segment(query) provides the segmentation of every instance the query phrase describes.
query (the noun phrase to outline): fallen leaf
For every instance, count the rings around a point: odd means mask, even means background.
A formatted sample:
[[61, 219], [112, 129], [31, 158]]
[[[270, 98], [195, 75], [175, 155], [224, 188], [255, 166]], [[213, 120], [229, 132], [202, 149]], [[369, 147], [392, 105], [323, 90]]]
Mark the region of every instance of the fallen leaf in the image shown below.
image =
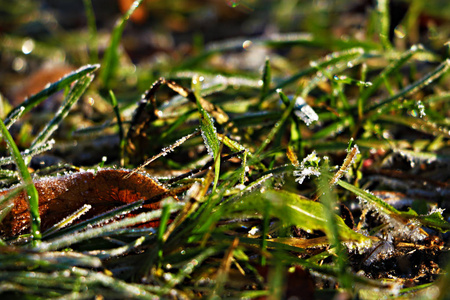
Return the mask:
[[[34, 72], [26, 79], [21, 83], [20, 87], [12, 91], [11, 101], [14, 106], [20, 105], [26, 98], [39, 92], [45, 88], [50, 82], [56, 81], [60, 79], [65, 75], [75, 70], [72, 66], [64, 65], [53, 65], [41, 68]], [[51, 110], [50, 106], [53, 107], [59, 107], [60, 103], [53, 104], [48, 102], [57, 101], [58, 99], [52, 99], [51, 100], [44, 104], [46, 110]]]
[[[42, 222], [41, 230], [44, 231], [79, 209], [85, 204], [89, 204], [93, 207], [78, 220], [84, 220], [96, 215], [106, 212], [116, 207], [143, 199], [151, 199], [155, 201], [144, 205], [143, 209], [151, 210], [160, 208], [161, 197], [156, 197], [169, 191], [147, 175], [137, 173], [127, 176], [131, 171], [123, 170], [106, 169], [97, 171], [86, 171], [55, 177], [42, 178], [34, 182], [39, 195], [39, 211]], [[14, 205], [11, 211], [5, 218], [0, 226], [0, 236], [13, 236], [29, 232], [30, 215], [25, 193], [23, 192], [14, 198]], [[5, 195], [15, 189], [14, 188], [0, 191], [0, 195]]]

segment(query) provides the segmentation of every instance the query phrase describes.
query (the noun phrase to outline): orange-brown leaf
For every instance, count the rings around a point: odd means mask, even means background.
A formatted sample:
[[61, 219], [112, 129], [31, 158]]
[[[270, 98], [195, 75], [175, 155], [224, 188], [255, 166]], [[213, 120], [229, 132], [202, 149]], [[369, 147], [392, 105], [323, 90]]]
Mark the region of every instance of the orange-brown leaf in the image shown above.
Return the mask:
[[[106, 169], [95, 172], [91, 171], [79, 172], [63, 176], [43, 178], [34, 182], [39, 194], [39, 211], [42, 222], [42, 230], [44, 231], [79, 209], [85, 204], [89, 204], [93, 207], [79, 220], [88, 218], [108, 211], [116, 207], [143, 199], [149, 199], [167, 192], [167, 189], [148, 176], [137, 173], [125, 178], [131, 171]], [[24, 192], [14, 199], [14, 207], [0, 225], [0, 236], [12, 236], [29, 232], [30, 217]], [[157, 196], [152, 203], [144, 205], [144, 209], [151, 210], [161, 207]], [[4, 195], [13, 189], [1, 191], [0, 195]]]

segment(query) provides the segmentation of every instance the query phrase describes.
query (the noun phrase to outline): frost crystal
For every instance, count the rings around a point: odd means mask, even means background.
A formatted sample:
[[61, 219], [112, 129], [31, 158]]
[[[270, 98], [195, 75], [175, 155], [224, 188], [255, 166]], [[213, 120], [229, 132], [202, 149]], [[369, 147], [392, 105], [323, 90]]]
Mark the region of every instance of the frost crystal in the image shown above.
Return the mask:
[[386, 211], [381, 205], [376, 203], [370, 202], [358, 196], [360, 203], [361, 207], [373, 212], [374, 212], [383, 223], [387, 225], [388, 230], [387, 235], [387, 240], [390, 240], [394, 238], [399, 238], [405, 240], [409, 240], [414, 242], [422, 240], [427, 237], [421, 230], [420, 223], [416, 220], [412, 219], [406, 220], [402, 219], [397, 215], [393, 213]]
[[364, 265], [368, 266], [372, 264], [374, 262], [378, 260], [383, 259], [390, 257], [391, 254], [393, 254], [395, 249], [393, 243], [390, 241], [382, 240], [374, 245], [371, 250], [371, 252], [364, 262]]
[[417, 103], [417, 106], [419, 110], [419, 117], [422, 118], [426, 115], [425, 111], [425, 107], [422, 102], [422, 101], [419, 100]]
[[300, 165], [299, 170], [293, 171], [293, 175], [297, 177], [295, 181], [299, 183], [300, 184], [302, 184], [305, 178], [308, 177], [308, 178], [313, 175], [316, 176], [320, 176], [320, 172], [319, 167], [320, 158], [318, 157], [317, 156], [315, 151], [313, 151], [313, 152], [304, 158]]
[[299, 96], [299, 97], [296, 98], [295, 103], [294, 111], [295, 115], [303, 121], [308, 127], [312, 122], [320, 120], [319, 119], [319, 118], [315, 111], [307, 104], [303, 98]]

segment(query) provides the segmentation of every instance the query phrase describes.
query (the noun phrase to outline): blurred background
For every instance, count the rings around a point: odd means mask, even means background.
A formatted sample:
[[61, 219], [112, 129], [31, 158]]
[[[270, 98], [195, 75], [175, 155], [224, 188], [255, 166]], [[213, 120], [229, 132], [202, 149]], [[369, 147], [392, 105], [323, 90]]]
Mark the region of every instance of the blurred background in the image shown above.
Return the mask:
[[[135, 82], [138, 90], [143, 91], [154, 78], [176, 66], [189, 57], [193, 57], [215, 42], [239, 38], [267, 37], [282, 33], [296, 32], [310, 34], [308, 47], [315, 47], [317, 51], [310, 51], [298, 46], [270, 48], [264, 47], [251, 47], [251, 43], [244, 44], [240, 51], [251, 50], [251, 55], [227, 55], [213, 56], [194, 67], [227, 71], [239, 69], [243, 72], [253, 72], [261, 67], [266, 56], [280, 54], [284, 59], [272, 60], [276, 71], [289, 72], [289, 68], [283, 64], [302, 64], [321, 56], [328, 51], [352, 47], [358, 44], [371, 48], [370, 42], [377, 43], [377, 25], [374, 18], [376, 1], [366, 0], [283, 0], [279, 1], [261, 0], [234, 1], [228, 0], [145, 0], [126, 24], [122, 38], [120, 53], [120, 61], [123, 75], [133, 71], [137, 65], [151, 73]], [[49, 82], [60, 77], [68, 71], [88, 63], [100, 62], [109, 42], [112, 30], [120, 17], [130, 6], [133, 0], [72, 0], [12, 1], [0, 0], [0, 92], [15, 105], [29, 94], [39, 90], [37, 81]], [[427, 47], [438, 49], [441, 53], [450, 33], [450, 6], [446, 0], [416, 1], [398, 1], [391, 1], [389, 7], [391, 18], [390, 38], [399, 50], [408, 48], [411, 44], [422, 43]]]

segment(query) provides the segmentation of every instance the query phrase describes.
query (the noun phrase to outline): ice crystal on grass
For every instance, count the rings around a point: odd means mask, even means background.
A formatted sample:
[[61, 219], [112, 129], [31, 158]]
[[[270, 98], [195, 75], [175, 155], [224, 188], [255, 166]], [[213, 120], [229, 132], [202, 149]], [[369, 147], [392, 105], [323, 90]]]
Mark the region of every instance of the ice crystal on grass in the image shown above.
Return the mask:
[[426, 238], [426, 234], [421, 230], [421, 225], [419, 221], [412, 218], [410, 219], [403, 218], [403, 217], [388, 210], [380, 204], [372, 202], [366, 200], [361, 197], [358, 197], [361, 207], [366, 209], [371, 212], [375, 215], [387, 226], [386, 233], [387, 233], [386, 240], [390, 240], [394, 238], [399, 238], [403, 240], [409, 240], [414, 242], [422, 240]]
[[297, 177], [295, 181], [299, 183], [300, 184], [302, 184], [305, 178], [308, 177], [308, 178], [313, 175], [316, 176], [320, 176], [319, 163], [321, 159], [317, 156], [315, 151], [312, 152], [312, 153], [305, 157], [301, 163], [299, 169], [293, 172], [293, 175]]
[[370, 253], [364, 262], [364, 265], [368, 266], [372, 264], [374, 262], [378, 260], [383, 259], [390, 257], [390, 255], [394, 253], [395, 248], [392, 242], [387, 240], [383, 240], [379, 242], [375, 244], [374, 244], [370, 251]]
[[312, 122], [320, 120], [319, 119], [317, 113], [313, 110], [311, 106], [309, 106], [303, 98], [299, 96], [299, 97], [296, 98], [295, 103], [294, 111], [295, 115], [303, 121], [308, 127]]
[[425, 110], [425, 106], [423, 105], [422, 101], [419, 100], [417, 103], [417, 107], [419, 111], [419, 117], [422, 118], [425, 116], [426, 116]]
[[344, 162], [337, 173], [333, 177], [330, 183], [332, 185], [336, 184], [339, 179], [345, 174], [353, 163], [354, 163], [357, 156], [360, 152], [358, 146], [355, 144], [352, 148], [347, 150], [348, 153], [344, 161]]

